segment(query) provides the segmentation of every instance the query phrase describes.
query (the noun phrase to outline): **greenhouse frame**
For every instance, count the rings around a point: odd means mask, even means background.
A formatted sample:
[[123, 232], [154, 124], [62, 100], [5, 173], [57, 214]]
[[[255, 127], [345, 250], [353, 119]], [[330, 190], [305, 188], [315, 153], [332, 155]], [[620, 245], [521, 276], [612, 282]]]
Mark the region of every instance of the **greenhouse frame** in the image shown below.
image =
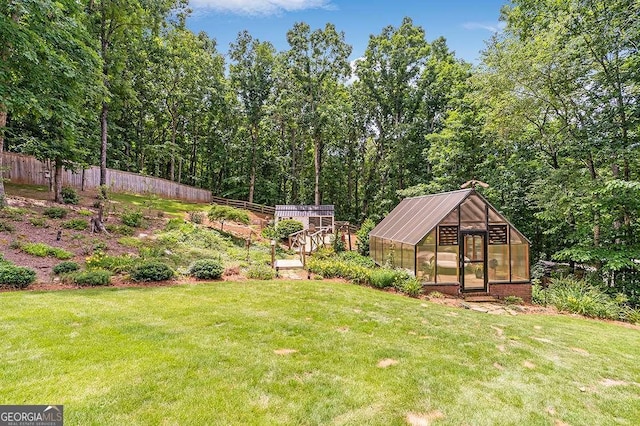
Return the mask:
[[526, 301], [531, 301], [529, 249], [530, 242], [474, 188], [405, 199], [370, 232], [370, 255], [378, 265], [387, 265], [408, 270], [423, 282], [423, 287], [427, 293], [435, 291], [451, 295], [480, 294], [498, 297], [517, 296]]

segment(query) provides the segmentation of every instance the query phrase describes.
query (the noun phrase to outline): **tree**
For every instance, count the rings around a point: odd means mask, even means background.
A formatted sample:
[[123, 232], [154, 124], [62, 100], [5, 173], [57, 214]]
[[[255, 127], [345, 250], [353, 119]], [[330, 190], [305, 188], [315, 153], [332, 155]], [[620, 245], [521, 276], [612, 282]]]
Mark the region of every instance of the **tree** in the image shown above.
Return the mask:
[[[22, 145], [23, 149], [34, 154], [39, 158], [54, 160], [56, 182], [55, 200], [60, 201], [62, 184], [61, 173], [63, 167], [71, 167], [73, 163], [79, 160], [79, 128], [82, 124], [96, 87], [101, 87], [95, 76], [99, 61], [92, 48], [84, 23], [84, 16], [79, 4], [73, 1], [6, 2], [0, 12], [0, 31], [3, 39], [10, 42], [2, 48], [0, 69], [0, 158], [4, 146], [4, 133], [6, 129], [7, 117], [11, 112], [15, 127], [24, 131], [19, 134], [14, 134], [13, 139]], [[0, 178], [0, 198], [4, 193], [4, 187]]]
[[329, 82], [347, 78], [350, 74], [350, 67], [348, 58], [353, 48], [344, 42], [344, 33], [338, 33], [333, 24], [326, 24], [325, 29], [312, 31], [307, 23], [296, 23], [292, 29], [287, 32], [287, 38], [290, 48], [286, 55], [292, 76], [300, 89], [300, 94], [303, 98], [302, 110], [299, 111], [302, 127], [308, 129], [308, 135], [312, 141], [313, 147], [314, 169], [314, 201], [317, 206], [321, 203], [320, 181], [322, 169], [322, 156], [324, 149], [324, 134], [327, 130], [327, 122], [329, 118], [329, 112], [326, 108], [327, 91], [331, 86]]
[[238, 209], [230, 206], [220, 205], [213, 205], [208, 213], [208, 219], [214, 221], [218, 221], [222, 224], [220, 229], [222, 232], [225, 221], [231, 221], [243, 224], [248, 225], [250, 220], [247, 211]]
[[250, 143], [250, 153], [249, 157], [250, 167], [249, 192], [248, 201], [253, 203], [256, 180], [258, 157], [262, 148], [261, 143], [261, 122], [266, 113], [266, 106], [273, 90], [273, 71], [275, 50], [271, 43], [254, 40], [248, 32], [244, 31], [238, 34], [236, 42], [231, 45], [229, 55], [233, 61], [230, 65], [230, 76], [231, 82], [239, 97], [242, 105], [243, 115], [249, 129]]

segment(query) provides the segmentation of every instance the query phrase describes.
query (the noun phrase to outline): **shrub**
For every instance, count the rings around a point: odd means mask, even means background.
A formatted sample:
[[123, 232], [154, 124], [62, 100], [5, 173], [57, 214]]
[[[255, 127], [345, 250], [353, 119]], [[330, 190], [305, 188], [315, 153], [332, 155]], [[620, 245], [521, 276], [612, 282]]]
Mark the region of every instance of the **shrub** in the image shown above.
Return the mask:
[[205, 216], [204, 212], [198, 211], [191, 211], [188, 213], [189, 219], [189, 221], [195, 224], [201, 224], [203, 221]]
[[36, 272], [29, 268], [14, 265], [6, 263], [0, 263], [0, 287], [22, 289], [27, 287], [36, 280]]
[[0, 210], [0, 217], [8, 219], [15, 221], [21, 221], [23, 216], [29, 212], [29, 210], [23, 208], [9, 207], [5, 207]]
[[68, 187], [63, 187], [61, 191], [61, 195], [62, 199], [65, 204], [71, 204], [76, 205], [79, 201], [79, 197], [77, 193], [74, 188]]
[[67, 210], [61, 207], [48, 207], [50, 208], [46, 208], [43, 212], [43, 215], [53, 219], [60, 219], [66, 217], [66, 216], [68, 212]]
[[85, 230], [87, 229], [89, 225], [87, 221], [83, 219], [72, 219], [67, 221], [62, 224], [62, 228], [68, 229], [79, 230]]
[[169, 220], [165, 226], [165, 231], [177, 230], [181, 228], [185, 223], [186, 222], [182, 219], [178, 218], [173, 218]]
[[246, 274], [247, 278], [261, 280], [270, 280], [275, 278], [275, 270], [269, 266], [264, 264], [254, 264], [249, 267]]
[[403, 281], [398, 287], [400, 291], [411, 297], [417, 297], [423, 292], [423, 288], [422, 283], [418, 278], [412, 278]]
[[93, 269], [95, 270], [90, 270], [73, 273], [70, 277], [71, 281], [75, 284], [81, 286], [101, 286], [110, 284], [111, 272], [106, 270], [100, 269]]
[[47, 228], [49, 227], [49, 225], [45, 218], [39, 217], [33, 217], [29, 219], [29, 220], [32, 225], [36, 227]]
[[344, 261], [366, 267], [370, 268], [374, 268], [376, 265], [372, 258], [368, 256], [364, 256], [354, 251], [346, 251], [338, 254], [338, 258]]
[[360, 228], [356, 233], [357, 239], [358, 251], [361, 255], [365, 256], [369, 256], [369, 234], [375, 226], [375, 222], [370, 219], [366, 219], [363, 223]]
[[189, 268], [189, 274], [194, 277], [200, 279], [219, 279], [222, 275], [224, 271], [224, 268], [221, 261], [216, 259], [199, 259], [191, 264]]
[[591, 317], [611, 319], [624, 319], [622, 301], [610, 297], [600, 289], [584, 282], [569, 278], [553, 278], [550, 285], [546, 291], [548, 294], [546, 295], [548, 303], [559, 309], [559, 310]]
[[58, 274], [56, 275], [77, 271], [81, 268], [80, 267], [76, 262], [70, 261], [64, 261], [55, 266], [53, 269], [54, 274]]
[[171, 279], [174, 275], [174, 271], [167, 265], [159, 261], [148, 261], [134, 267], [130, 274], [132, 280], [137, 281], [162, 281]]
[[261, 231], [262, 236], [267, 239], [277, 239], [278, 237], [274, 225], [270, 225], [266, 227]]
[[220, 221], [222, 230], [225, 221], [231, 221], [248, 225], [250, 221], [248, 211], [239, 209], [229, 206], [221, 205], [213, 205], [208, 213], [208, 218], [213, 221]]
[[288, 237], [288, 236], [292, 234], [300, 231], [304, 228], [302, 223], [296, 220], [290, 219], [285, 219], [287, 220], [282, 220], [277, 223], [275, 227], [276, 236], [280, 239], [284, 239]]
[[132, 211], [130, 212], [126, 212], [121, 214], [121, 220], [123, 224], [133, 228], [141, 227], [143, 223], [143, 219], [144, 219], [142, 211]]
[[0, 222], [0, 232], [7, 232], [11, 233], [15, 231], [15, 227], [11, 224], [7, 222], [1, 221]]
[[108, 224], [106, 225], [105, 226], [105, 230], [106, 228], [108, 232], [115, 234], [126, 236], [131, 236], [135, 234], [135, 229], [129, 226], [125, 225], [112, 224]]
[[121, 273], [130, 271], [134, 266], [137, 259], [130, 255], [114, 256], [110, 256], [106, 255], [102, 252], [97, 252], [85, 259], [85, 264], [88, 269], [105, 269], [113, 272], [114, 273]]
[[392, 269], [382, 268], [371, 270], [369, 277], [370, 283], [373, 287], [380, 288], [384, 288], [393, 286], [396, 280], [396, 271]]
[[508, 305], [519, 305], [523, 304], [523, 300], [522, 298], [517, 296], [510, 295], [503, 298], [504, 302]]
[[369, 268], [339, 260], [340, 259], [316, 259], [312, 256], [307, 262], [307, 267], [312, 273], [321, 275], [326, 278], [341, 277], [352, 281], [357, 284], [369, 284], [369, 279], [370, 272]]
[[19, 247], [22, 251], [28, 254], [40, 257], [47, 257], [47, 256], [56, 258], [60, 260], [66, 260], [72, 258], [74, 254], [60, 248], [52, 247], [43, 243], [27, 243], [23, 244], [20, 244]]

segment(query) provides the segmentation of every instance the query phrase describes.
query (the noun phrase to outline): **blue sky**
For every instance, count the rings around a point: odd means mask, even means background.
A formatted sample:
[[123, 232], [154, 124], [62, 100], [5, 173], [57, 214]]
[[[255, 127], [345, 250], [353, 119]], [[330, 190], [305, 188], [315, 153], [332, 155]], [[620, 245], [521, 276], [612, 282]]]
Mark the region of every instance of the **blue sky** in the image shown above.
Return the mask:
[[404, 16], [410, 16], [415, 24], [424, 27], [429, 41], [444, 35], [450, 49], [456, 52], [456, 56], [476, 64], [481, 51], [492, 34], [500, 28], [499, 20], [500, 8], [507, 0], [313, 0], [189, 0], [194, 13], [187, 22], [188, 27], [195, 32], [204, 31], [218, 41], [218, 51], [226, 54], [230, 43], [235, 40], [238, 32], [246, 29], [255, 38], [273, 43], [277, 50], [285, 50], [289, 47], [286, 41], [286, 33], [296, 22], [305, 21], [312, 29], [321, 28], [329, 21], [339, 30], [345, 33], [346, 42], [353, 46], [352, 60], [363, 55], [371, 34], [379, 34], [386, 25], [399, 26]]

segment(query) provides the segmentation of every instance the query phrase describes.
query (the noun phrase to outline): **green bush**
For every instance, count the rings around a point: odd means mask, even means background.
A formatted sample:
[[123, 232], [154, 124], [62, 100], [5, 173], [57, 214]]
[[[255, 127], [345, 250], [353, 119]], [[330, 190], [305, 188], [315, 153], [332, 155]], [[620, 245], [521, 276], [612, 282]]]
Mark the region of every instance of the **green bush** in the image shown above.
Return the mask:
[[6, 232], [11, 233], [15, 231], [15, 227], [10, 223], [4, 221], [0, 221], [0, 232]]
[[60, 219], [66, 217], [66, 216], [68, 212], [67, 210], [61, 207], [48, 207], [50, 208], [46, 208], [43, 212], [43, 215], [53, 219]]
[[132, 280], [137, 281], [162, 281], [171, 279], [174, 275], [174, 271], [167, 265], [159, 261], [150, 261], [138, 265], [133, 268], [130, 274]]
[[82, 209], [77, 212], [80, 215], [88, 217], [93, 216], [94, 213], [91, 211], [87, 209]]
[[282, 220], [277, 223], [275, 227], [275, 231], [276, 235], [279, 239], [285, 239], [290, 235], [297, 232], [301, 231], [303, 228], [303, 224], [297, 220], [289, 219], [285, 219], [287, 220]]
[[110, 224], [112, 223], [105, 225], [105, 229], [109, 232], [114, 234], [126, 236], [131, 236], [135, 234], [135, 229], [130, 226], [126, 225]]
[[134, 228], [142, 227], [144, 217], [142, 211], [132, 211], [128, 212], [122, 213], [121, 218], [122, 223], [127, 226]]
[[223, 226], [225, 221], [230, 221], [244, 224], [248, 225], [250, 221], [248, 211], [239, 209], [230, 206], [220, 205], [213, 205], [208, 213], [208, 218], [212, 221], [217, 221], [221, 222], [221, 229]]
[[29, 210], [23, 208], [9, 207], [5, 207], [0, 210], [0, 217], [8, 219], [15, 221], [21, 221], [25, 214], [29, 213]]
[[81, 219], [77, 218], [79, 219], [72, 219], [67, 221], [62, 224], [62, 228], [68, 229], [79, 230], [84, 230], [88, 229], [89, 225], [87, 221], [85, 219]]
[[204, 212], [200, 211], [191, 211], [188, 213], [189, 219], [189, 221], [195, 224], [202, 224], [205, 216]]
[[42, 243], [27, 243], [19, 245], [19, 248], [24, 252], [28, 254], [40, 257], [48, 257], [46, 256], [54, 257], [61, 260], [66, 260], [72, 258], [73, 254], [63, 249], [49, 246], [49, 245]]
[[523, 299], [520, 297], [511, 295], [509, 296], [505, 296], [503, 300], [507, 305], [519, 305], [523, 304]]
[[373, 228], [376, 226], [372, 219], [366, 219], [363, 223], [360, 228], [356, 233], [357, 239], [358, 251], [361, 255], [365, 256], [369, 256], [369, 234]]
[[64, 261], [55, 266], [53, 269], [54, 274], [58, 274], [56, 275], [77, 271], [81, 268], [80, 267], [76, 262], [70, 261]]
[[547, 302], [562, 311], [578, 314], [589, 317], [611, 319], [624, 319], [624, 301], [627, 299], [619, 299], [613, 298], [608, 295], [602, 290], [583, 281], [580, 281], [570, 277], [565, 278], [553, 278], [550, 285], [546, 290], [546, 298]]
[[380, 268], [378, 269], [373, 269], [369, 274], [369, 279], [370, 283], [373, 287], [380, 288], [385, 288], [393, 286], [395, 283], [397, 274], [395, 270], [386, 268]]
[[403, 281], [398, 287], [400, 291], [411, 297], [417, 297], [422, 294], [423, 290], [422, 282], [417, 278], [412, 278]]
[[49, 225], [45, 218], [39, 217], [33, 217], [29, 219], [29, 220], [32, 225], [32, 226], [44, 228], [48, 228], [50, 226]]
[[81, 286], [102, 286], [110, 284], [111, 272], [106, 270], [99, 269], [90, 270], [77, 272], [70, 275], [70, 280], [75, 284]]
[[246, 274], [247, 278], [251, 279], [264, 280], [270, 280], [275, 278], [275, 270], [271, 267], [267, 265], [263, 264], [254, 264], [249, 267]]
[[355, 251], [346, 251], [338, 254], [338, 258], [344, 261], [354, 264], [369, 268], [374, 268], [376, 265], [372, 258], [368, 256], [364, 256]]
[[71, 204], [76, 205], [80, 201], [79, 197], [77, 193], [74, 188], [68, 187], [63, 187], [61, 191], [61, 195], [62, 199], [65, 204]]
[[316, 259], [312, 257], [307, 260], [307, 267], [312, 273], [321, 275], [326, 278], [341, 277], [352, 281], [357, 284], [370, 284], [370, 269], [359, 265], [350, 263], [336, 259]]
[[216, 259], [199, 259], [191, 264], [189, 268], [189, 274], [194, 277], [200, 279], [219, 279], [222, 275], [224, 271], [223, 265], [221, 261]]
[[185, 223], [186, 222], [182, 219], [178, 218], [173, 218], [169, 220], [165, 226], [164, 230], [166, 231], [177, 230], [181, 228]]
[[267, 239], [278, 239], [279, 237], [273, 225], [269, 225], [262, 230], [261, 233], [262, 236]]
[[36, 272], [29, 268], [14, 265], [6, 263], [0, 263], [0, 287], [22, 289], [27, 287], [36, 280]]

